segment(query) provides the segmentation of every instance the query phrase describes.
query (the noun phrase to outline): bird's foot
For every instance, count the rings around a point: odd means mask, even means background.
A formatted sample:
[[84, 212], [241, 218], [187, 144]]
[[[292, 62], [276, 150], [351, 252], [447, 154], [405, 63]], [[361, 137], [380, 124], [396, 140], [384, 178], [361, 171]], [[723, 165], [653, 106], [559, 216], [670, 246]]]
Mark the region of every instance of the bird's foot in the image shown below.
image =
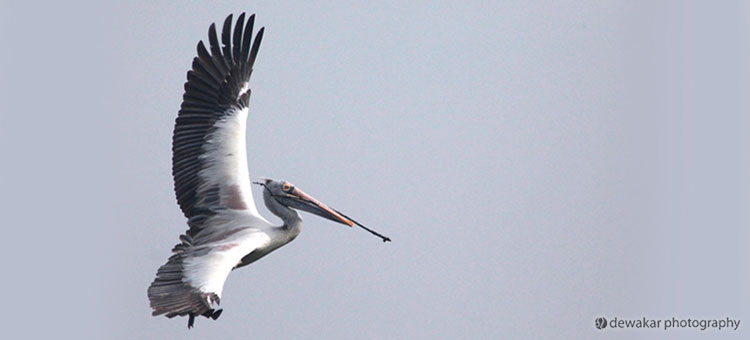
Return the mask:
[[188, 328], [189, 329], [191, 329], [194, 325], [195, 318], [195, 314], [193, 313], [189, 313]]

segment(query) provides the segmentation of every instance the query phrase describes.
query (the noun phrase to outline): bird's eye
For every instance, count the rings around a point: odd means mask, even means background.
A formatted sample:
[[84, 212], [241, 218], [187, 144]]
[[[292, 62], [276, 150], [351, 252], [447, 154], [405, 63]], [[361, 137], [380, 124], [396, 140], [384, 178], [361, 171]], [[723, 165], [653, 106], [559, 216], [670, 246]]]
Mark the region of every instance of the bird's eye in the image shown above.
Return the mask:
[[286, 192], [290, 191], [292, 187], [289, 183], [284, 183], [282, 186], [282, 190]]

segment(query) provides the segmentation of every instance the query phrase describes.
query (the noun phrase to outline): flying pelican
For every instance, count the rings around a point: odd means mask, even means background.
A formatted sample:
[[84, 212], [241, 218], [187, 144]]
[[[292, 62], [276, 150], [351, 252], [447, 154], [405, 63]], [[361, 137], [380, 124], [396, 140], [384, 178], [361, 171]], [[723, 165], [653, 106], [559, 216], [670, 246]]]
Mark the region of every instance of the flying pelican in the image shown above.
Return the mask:
[[192, 328], [196, 315], [217, 319], [223, 310], [217, 308], [225, 281], [231, 270], [250, 264], [295, 239], [301, 230], [301, 217], [295, 209], [302, 210], [351, 227], [355, 224], [382, 238], [384, 242], [391, 240], [371, 230], [315, 199], [287, 181], [267, 179], [254, 183], [263, 186], [263, 197], [266, 207], [283, 221], [283, 225], [275, 226], [260, 215], [254, 203], [247, 161], [245, 138], [250, 92], [248, 85], [263, 35], [264, 27], [252, 38], [255, 15], [251, 15], [245, 24], [245, 14], [241, 13], [232, 29], [232, 14], [224, 22], [220, 43], [214, 23], [209, 28], [209, 49], [200, 41], [197, 46], [197, 54], [187, 75], [182, 105], [176, 120], [173, 138], [172, 172], [176, 197], [182, 211], [187, 218], [188, 229], [174, 248], [167, 262], [158, 269], [155, 279], [147, 290], [154, 316], [165, 314], [167, 318], [189, 315], [188, 328]]

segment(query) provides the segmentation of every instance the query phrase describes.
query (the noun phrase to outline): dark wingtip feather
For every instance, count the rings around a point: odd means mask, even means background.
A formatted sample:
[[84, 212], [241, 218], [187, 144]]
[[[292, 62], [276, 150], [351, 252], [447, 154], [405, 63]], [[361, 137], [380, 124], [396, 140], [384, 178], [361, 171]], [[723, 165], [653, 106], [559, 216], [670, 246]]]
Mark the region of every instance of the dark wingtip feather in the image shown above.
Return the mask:
[[215, 23], [212, 23], [209, 27], [208, 36], [209, 34], [209, 39], [210, 43], [216, 42], [217, 44], [218, 42], [217, 34], [216, 30], [216, 26]]
[[212, 23], [209, 29], [209, 46], [211, 50], [214, 54], [214, 56], [220, 54], [218, 37], [215, 25], [215, 23]]
[[[223, 56], [220, 47], [215, 23], [212, 23], [209, 29], [209, 46], [213, 57], [212, 60], [219, 73], [224, 74], [228, 73], [228, 65]], [[222, 77], [221, 81], [225, 80]]]
[[233, 35], [233, 59], [235, 63], [239, 63], [242, 59], [241, 58], [241, 51], [242, 43], [243, 29], [245, 17], [245, 13], [244, 12], [238, 16]]
[[223, 44], [222, 48], [225, 60], [230, 66], [233, 62], [232, 51], [232, 43], [231, 39], [232, 23], [233, 15], [229, 14], [225, 20], [222, 31], [222, 44]]
[[256, 35], [255, 39], [254, 39], [252, 48], [250, 53], [250, 57], [248, 63], [251, 69], [252, 68], [256, 59], [263, 36], [264, 32], [264, 27], [261, 27], [261, 28]]
[[249, 17], [245, 27], [242, 43], [242, 48], [241, 61], [247, 61], [249, 57], [250, 46], [252, 41], [252, 34], [255, 18], [255, 13]]
[[204, 51], [207, 55], [208, 54], [207, 50], [205, 47], [205, 45], [202, 40], [198, 40], [200, 41], [198, 42], [196, 48], [198, 55], [199, 58]]

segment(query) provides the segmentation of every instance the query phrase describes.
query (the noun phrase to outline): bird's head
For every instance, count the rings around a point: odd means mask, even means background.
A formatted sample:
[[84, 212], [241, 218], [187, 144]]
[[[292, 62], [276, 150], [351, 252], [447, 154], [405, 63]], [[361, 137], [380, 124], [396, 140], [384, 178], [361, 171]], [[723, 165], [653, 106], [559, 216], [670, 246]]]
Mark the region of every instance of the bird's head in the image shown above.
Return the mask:
[[265, 178], [262, 182], [253, 182], [264, 187], [263, 195], [266, 202], [273, 200], [285, 207], [305, 211], [345, 225], [352, 226], [353, 222], [314, 198], [299, 189], [289, 182], [270, 179]]

